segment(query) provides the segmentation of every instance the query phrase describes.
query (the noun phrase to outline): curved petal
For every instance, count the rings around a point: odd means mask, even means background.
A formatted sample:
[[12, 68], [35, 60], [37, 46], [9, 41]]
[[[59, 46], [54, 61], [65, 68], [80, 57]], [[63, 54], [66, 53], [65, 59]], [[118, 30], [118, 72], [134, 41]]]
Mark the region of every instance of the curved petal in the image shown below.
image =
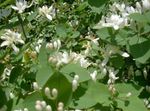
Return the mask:
[[17, 54], [19, 52], [19, 48], [17, 48], [14, 44], [11, 45], [13, 49]]
[[52, 16], [47, 14], [46, 13], [46, 17], [50, 20], [52, 20]]
[[11, 9], [12, 8], [15, 10], [19, 10], [18, 7], [11, 5]]
[[4, 41], [3, 43], [2, 41], [1, 47], [5, 46], [9, 46], [10, 45], [9, 41]]

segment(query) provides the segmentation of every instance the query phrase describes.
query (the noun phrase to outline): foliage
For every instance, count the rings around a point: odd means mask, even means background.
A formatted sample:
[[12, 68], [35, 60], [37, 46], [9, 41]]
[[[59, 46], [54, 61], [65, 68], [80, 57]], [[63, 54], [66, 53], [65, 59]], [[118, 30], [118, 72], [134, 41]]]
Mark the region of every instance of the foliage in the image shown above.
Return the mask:
[[150, 93], [150, 75], [149, 77], [150, 69], [150, 2], [147, 0], [142, 0], [138, 2], [134, 0], [125, 0], [121, 1], [117, 0], [34, 0], [30, 1], [20, 0], [2, 0], [0, 4], [0, 85], [0, 111], [57, 111], [66, 111], [79, 110], [95, 111], [99, 110], [106, 111], [147, 111], [150, 107], [149, 101]]

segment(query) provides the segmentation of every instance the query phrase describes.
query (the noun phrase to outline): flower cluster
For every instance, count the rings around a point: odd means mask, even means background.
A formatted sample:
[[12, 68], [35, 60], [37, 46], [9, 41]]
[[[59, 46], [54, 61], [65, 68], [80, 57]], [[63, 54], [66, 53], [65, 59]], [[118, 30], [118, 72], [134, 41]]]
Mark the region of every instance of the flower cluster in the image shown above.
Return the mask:
[[50, 22], [55, 16], [55, 12], [56, 13], [54, 8], [53, 5], [48, 8], [47, 6], [42, 6], [44, 7], [39, 8], [39, 14], [43, 16], [46, 16], [48, 20], [49, 18]]
[[6, 31], [0, 38], [1, 39], [5, 41], [1, 43], [0, 47], [9, 46], [7, 47], [12, 47], [15, 52], [18, 53], [19, 52], [19, 48], [15, 46], [17, 45], [15, 44], [21, 43], [19, 44], [24, 44], [25, 43], [21, 37], [21, 34], [17, 33], [19, 32], [15, 32], [10, 30], [6, 30]]
[[135, 13], [141, 13], [146, 10], [149, 10], [150, 8], [150, 1], [148, 0], [142, 0], [141, 3], [142, 1], [141, 5], [139, 2], [136, 2], [136, 4], [135, 8], [131, 6], [125, 5], [125, 3], [116, 3], [116, 2], [112, 4], [109, 8], [110, 12], [105, 16], [102, 16], [101, 20], [99, 22], [94, 28], [99, 29], [99, 28], [108, 27], [112, 27], [116, 30], [119, 30], [117, 29], [122, 28], [126, 26], [129, 26], [132, 21], [129, 17], [130, 14]]
[[114, 84], [117, 79], [119, 79], [119, 77], [116, 77], [116, 75], [118, 72], [118, 70], [115, 71], [114, 68], [109, 68], [108, 73], [109, 71], [109, 78], [108, 83], [107, 81], [109, 91], [114, 95], [116, 92], [116, 90]]
[[59, 50], [61, 46], [61, 41], [58, 39], [52, 42], [47, 43], [46, 46], [47, 49], [55, 49]]
[[44, 111], [42, 110], [47, 111], [52, 111], [52, 109], [50, 105], [47, 105], [45, 101], [43, 101], [37, 100], [36, 103], [35, 107], [36, 111]]
[[16, 6], [12, 5], [11, 6], [13, 9], [18, 11], [18, 13], [23, 13], [25, 9], [31, 7], [33, 3], [33, 0], [32, 1], [32, 2], [28, 7], [27, 1], [25, 0], [16, 0]]

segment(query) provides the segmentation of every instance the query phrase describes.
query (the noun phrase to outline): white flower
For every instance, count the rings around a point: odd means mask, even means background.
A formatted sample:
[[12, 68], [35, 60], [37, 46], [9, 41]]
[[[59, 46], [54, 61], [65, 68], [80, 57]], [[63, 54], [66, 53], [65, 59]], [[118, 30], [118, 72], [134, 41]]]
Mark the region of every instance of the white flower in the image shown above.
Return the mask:
[[110, 68], [108, 71], [109, 73], [109, 77], [108, 84], [113, 84], [115, 81], [116, 80], [120, 77], [116, 77], [116, 75], [118, 72], [118, 70], [115, 71], [114, 68]]
[[20, 43], [20, 44], [24, 44], [24, 42], [21, 37], [21, 34], [20, 34], [16, 32], [14, 32], [10, 30], [6, 30], [6, 33], [1, 36], [1, 40], [2, 39], [6, 41], [2, 42], [1, 46], [0, 44], [1, 47], [6, 46], [12, 47], [13, 48], [15, 52], [19, 52], [19, 48], [17, 48], [15, 44]]
[[86, 68], [91, 64], [87, 61], [89, 60], [86, 60], [83, 56], [80, 60], [80, 63], [81, 67]]
[[124, 18], [123, 18], [116, 14], [114, 14], [109, 17], [111, 18], [106, 18], [106, 26], [107, 26], [110, 27], [108, 26], [115, 28], [113, 29], [117, 30], [125, 25], [125, 23]]
[[96, 82], [97, 71], [95, 70], [94, 72], [90, 74], [91, 79], [95, 82]]
[[23, 13], [23, 12], [27, 7], [28, 9], [27, 1], [23, 0], [16, 0], [16, 6], [11, 5], [13, 6], [11, 6], [13, 9], [18, 11], [18, 13]]
[[39, 39], [36, 44], [35, 49], [38, 54], [40, 51], [41, 46], [43, 41], [43, 39]]
[[142, 0], [142, 5], [144, 10], [146, 10], [150, 9], [150, 0]]
[[55, 8], [54, 10], [53, 5], [48, 8], [47, 6], [45, 6], [41, 7], [43, 8], [39, 8], [39, 13], [44, 16], [46, 16], [50, 21], [54, 18], [52, 17], [55, 17]]
[[136, 2], [136, 10], [141, 13], [142, 11], [142, 7], [140, 3], [138, 2]]

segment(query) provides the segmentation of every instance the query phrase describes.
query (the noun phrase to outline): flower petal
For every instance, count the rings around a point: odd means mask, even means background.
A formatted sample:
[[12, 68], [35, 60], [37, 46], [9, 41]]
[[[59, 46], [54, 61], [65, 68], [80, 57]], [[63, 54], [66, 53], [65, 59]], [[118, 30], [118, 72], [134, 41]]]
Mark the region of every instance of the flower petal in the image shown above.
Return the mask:
[[15, 10], [19, 10], [18, 7], [11, 5], [11, 9], [12, 8]]
[[9, 46], [10, 44], [10, 42], [8, 41], [4, 41], [3, 43], [2, 41], [1, 47], [5, 46]]
[[13, 49], [17, 54], [19, 52], [19, 48], [17, 48], [14, 44], [11, 45]]

